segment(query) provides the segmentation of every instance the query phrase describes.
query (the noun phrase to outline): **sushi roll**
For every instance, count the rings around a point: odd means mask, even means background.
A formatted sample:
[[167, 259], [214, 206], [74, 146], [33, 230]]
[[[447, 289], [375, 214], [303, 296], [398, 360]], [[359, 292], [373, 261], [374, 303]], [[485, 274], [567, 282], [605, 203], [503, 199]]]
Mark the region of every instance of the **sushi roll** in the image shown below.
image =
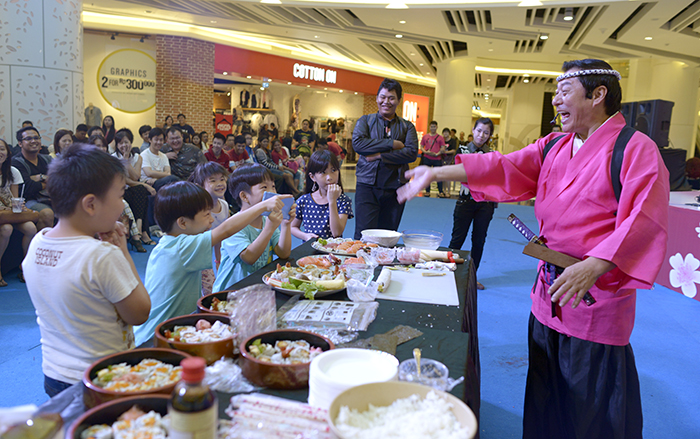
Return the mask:
[[88, 428], [81, 433], [81, 439], [113, 439], [112, 429], [109, 425], [103, 424], [98, 425], [94, 425]]

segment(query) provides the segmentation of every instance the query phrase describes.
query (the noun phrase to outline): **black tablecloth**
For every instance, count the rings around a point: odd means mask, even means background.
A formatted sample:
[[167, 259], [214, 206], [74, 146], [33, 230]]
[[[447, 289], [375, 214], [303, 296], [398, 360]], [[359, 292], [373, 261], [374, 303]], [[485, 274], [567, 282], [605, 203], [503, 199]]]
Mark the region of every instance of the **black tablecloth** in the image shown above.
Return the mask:
[[[360, 333], [360, 338], [368, 338], [376, 334], [384, 333], [399, 325], [411, 326], [423, 332], [422, 336], [398, 346], [396, 356], [401, 361], [412, 357], [412, 350], [416, 347], [421, 348], [423, 358], [431, 358], [442, 362], [449, 368], [452, 379], [464, 375], [465, 381], [453, 389], [451, 393], [465, 401], [474, 412], [478, 421], [480, 402], [480, 366], [478, 345], [476, 279], [474, 275], [474, 268], [467, 252], [459, 252], [467, 262], [463, 264], [458, 264], [455, 275], [460, 303], [459, 307], [384, 300], [380, 300], [376, 319], [365, 332]], [[86, 410], [82, 403], [82, 384], [78, 383], [40, 406], [40, 413], [61, 413], [65, 423], [69, 425]], [[277, 263], [295, 262], [295, 260], [315, 252], [308, 242], [292, 250], [290, 257], [285, 260], [277, 260], [237, 283], [231, 288], [238, 289], [261, 282], [262, 275], [274, 269]], [[307, 389], [292, 391], [282, 391], [266, 390], [262, 392], [305, 402], [309, 394]], [[228, 418], [224, 411], [232, 394], [219, 393], [220, 417]], [[322, 298], [326, 300], [348, 300], [345, 291]], [[290, 298], [279, 291], [276, 295], [278, 308]]]

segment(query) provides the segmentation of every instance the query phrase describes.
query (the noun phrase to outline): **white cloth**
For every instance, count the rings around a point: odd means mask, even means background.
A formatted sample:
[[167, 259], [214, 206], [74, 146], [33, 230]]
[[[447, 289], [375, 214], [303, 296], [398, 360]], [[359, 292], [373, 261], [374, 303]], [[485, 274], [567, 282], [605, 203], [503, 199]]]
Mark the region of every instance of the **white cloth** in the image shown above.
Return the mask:
[[229, 205], [226, 200], [222, 199], [218, 199], [219, 203], [221, 207], [221, 211], [219, 213], [211, 212], [211, 215], [214, 220], [211, 226], [210, 230], [212, 230], [229, 218], [230, 214], [229, 209]]
[[134, 337], [132, 327], [122, 320], [113, 304], [121, 301], [128, 297], [137, 286], [138, 282], [121, 250], [115, 246], [86, 236], [55, 238], [46, 237], [45, 233], [52, 229], [46, 228], [34, 237], [22, 265], [28, 291], [36, 312], [41, 335], [43, 372], [48, 377], [68, 383], [75, 383], [80, 381], [85, 370], [91, 363], [104, 356], [134, 348]]
[[263, 123], [263, 117], [260, 113], [256, 113], [252, 115], [251, 120], [251, 128], [256, 132], [258, 132]]
[[5, 187], [5, 188], [9, 189], [11, 185], [19, 185], [24, 183], [24, 181], [21, 174], [19, 170], [13, 166], [11, 166], [12, 183], [8, 181], [8, 182]]
[[[11, 185], [19, 185], [25, 183], [19, 170], [13, 166], [11, 166], [11, 170], [12, 182], [8, 181], [6, 185], [0, 189], [0, 202], [8, 207], [12, 206], [11, 205], [11, 199], [13, 195], [11, 191]], [[20, 194], [18, 192], [18, 197]]]
[[163, 172], [165, 168], [170, 166], [169, 161], [166, 155], [162, 152], [158, 152], [158, 155], [153, 154], [149, 148], [141, 153], [142, 161], [141, 181], [146, 181], [149, 177], [145, 173], [144, 168], [147, 167], [154, 171]]
[[274, 123], [276, 128], [280, 129], [277, 116], [273, 113], [268, 113], [264, 118], [262, 123], [267, 124], [268, 128], [268, 129], [272, 129], [271, 124]]

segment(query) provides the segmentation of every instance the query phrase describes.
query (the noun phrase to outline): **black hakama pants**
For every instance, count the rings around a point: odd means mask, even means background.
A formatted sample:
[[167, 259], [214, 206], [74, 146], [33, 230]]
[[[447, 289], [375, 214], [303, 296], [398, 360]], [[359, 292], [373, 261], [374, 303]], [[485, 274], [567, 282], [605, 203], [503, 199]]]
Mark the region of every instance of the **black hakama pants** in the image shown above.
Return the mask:
[[523, 439], [642, 439], [642, 414], [639, 381], [631, 346], [614, 346], [591, 342], [564, 335], [542, 324], [530, 313], [529, 326], [529, 363], [524, 406]]

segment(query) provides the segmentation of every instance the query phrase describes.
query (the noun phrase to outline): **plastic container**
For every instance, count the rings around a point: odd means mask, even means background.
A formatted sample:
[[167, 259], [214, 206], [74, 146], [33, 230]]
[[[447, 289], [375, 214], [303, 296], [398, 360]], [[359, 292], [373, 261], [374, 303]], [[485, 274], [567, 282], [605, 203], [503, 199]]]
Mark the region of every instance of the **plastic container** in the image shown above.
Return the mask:
[[399, 368], [399, 381], [412, 382], [429, 386], [439, 390], [445, 390], [448, 386], [449, 370], [443, 363], [430, 359], [422, 359], [420, 363], [420, 375], [418, 375], [415, 359], [409, 359], [400, 363]]
[[376, 260], [379, 265], [388, 265], [393, 263], [395, 258], [396, 250], [393, 248], [389, 248], [377, 247], [371, 249], [371, 256]]
[[436, 250], [441, 245], [443, 237], [442, 233], [436, 231], [426, 230], [405, 230], [403, 233], [403, 242], [406, 247], [411, 247], [426, 250]]

